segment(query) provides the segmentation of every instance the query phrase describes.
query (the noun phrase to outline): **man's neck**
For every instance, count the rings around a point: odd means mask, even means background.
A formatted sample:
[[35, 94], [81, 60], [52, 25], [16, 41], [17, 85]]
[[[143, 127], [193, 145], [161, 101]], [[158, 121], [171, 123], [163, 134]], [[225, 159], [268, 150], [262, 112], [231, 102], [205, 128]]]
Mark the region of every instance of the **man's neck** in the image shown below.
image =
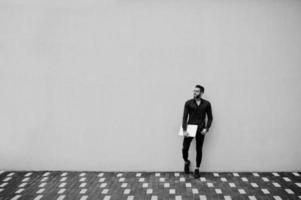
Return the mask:
[[197, 101], [201, 101], [201, 97], [197, 98], [193, 98]]

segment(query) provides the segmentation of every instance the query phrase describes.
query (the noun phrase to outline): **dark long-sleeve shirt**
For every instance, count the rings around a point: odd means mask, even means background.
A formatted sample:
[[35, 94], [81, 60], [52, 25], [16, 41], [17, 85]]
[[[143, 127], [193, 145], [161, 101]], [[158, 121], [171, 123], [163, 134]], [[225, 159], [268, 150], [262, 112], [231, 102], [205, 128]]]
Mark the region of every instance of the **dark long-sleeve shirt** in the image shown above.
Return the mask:
[[[208, 131], [211, 126], [211, 124], [213, 120], [211, 104], [209, 101], [201, 98], [201, 102], [200, 105], [197, 105], [197, 103], [195, 99], [193, 98], [186, 101], [184, 107], [183, 119], [182, 124], [183, 130], [187, 130], [187, 124], [194, 124], [199, 125], [197, 130], [201, 130], [198, 128], [203, 128], [201, 127], [207, 128]], [[205, 118], [207, 114], [207, 124], [205, 124]], [[188, 121], [187, 122], [187, 117], [189, 117]]]

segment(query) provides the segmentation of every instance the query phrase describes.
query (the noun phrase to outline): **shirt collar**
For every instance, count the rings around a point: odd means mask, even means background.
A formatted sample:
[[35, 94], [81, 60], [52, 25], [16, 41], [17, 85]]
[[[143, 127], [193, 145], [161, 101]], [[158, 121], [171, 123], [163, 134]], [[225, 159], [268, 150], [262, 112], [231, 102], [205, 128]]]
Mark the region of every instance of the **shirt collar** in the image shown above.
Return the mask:
[[[202, 104], [203, 103], [203, 99], [201, 98], [200, 97], [201, 102], [199, 103]], [[196, 104], [197, 102], [195, 98], [194, 97], [193, 100]]]

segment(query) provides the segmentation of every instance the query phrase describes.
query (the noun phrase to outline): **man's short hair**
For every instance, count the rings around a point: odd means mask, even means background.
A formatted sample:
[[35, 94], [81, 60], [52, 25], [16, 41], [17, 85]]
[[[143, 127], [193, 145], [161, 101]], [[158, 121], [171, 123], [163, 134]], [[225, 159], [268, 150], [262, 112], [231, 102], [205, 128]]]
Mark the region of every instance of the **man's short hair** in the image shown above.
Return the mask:
[[194, 86], [198, 88], [199, 88], [202, 93], [204, 93], [204, 89], [205, 90], [203, 86], [199, 85]]

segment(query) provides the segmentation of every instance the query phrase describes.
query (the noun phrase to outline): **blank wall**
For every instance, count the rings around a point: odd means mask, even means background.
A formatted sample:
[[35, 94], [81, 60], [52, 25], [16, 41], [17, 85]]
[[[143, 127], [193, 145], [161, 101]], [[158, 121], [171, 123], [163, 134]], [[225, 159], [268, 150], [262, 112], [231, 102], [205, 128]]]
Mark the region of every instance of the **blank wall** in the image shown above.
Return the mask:
[[[182, 170], [183, 162], [181, 153], [182, 138], [177, 135], [181, 122], [185, 101], [191, 98], [194, 86], [199, 83], [205, 87], [204, 98], [211, 102], [213, 114], [213, 123], [204, 143], [201, 171], [246, 171], [301, 170], [300, 142], [301, 138], [300, 113], [301, 91], [301, 1], [277, 0], [184, 1], [180, 0], [147, 1], [125, 0], [99, 1], [85, 0], [75, 1], [1, 0], [0, 6], [0, 169], [11, 170], [88, 170], [153, 171]], [[190, 148], [190, 159], [195, 166], [195, 141]]]

